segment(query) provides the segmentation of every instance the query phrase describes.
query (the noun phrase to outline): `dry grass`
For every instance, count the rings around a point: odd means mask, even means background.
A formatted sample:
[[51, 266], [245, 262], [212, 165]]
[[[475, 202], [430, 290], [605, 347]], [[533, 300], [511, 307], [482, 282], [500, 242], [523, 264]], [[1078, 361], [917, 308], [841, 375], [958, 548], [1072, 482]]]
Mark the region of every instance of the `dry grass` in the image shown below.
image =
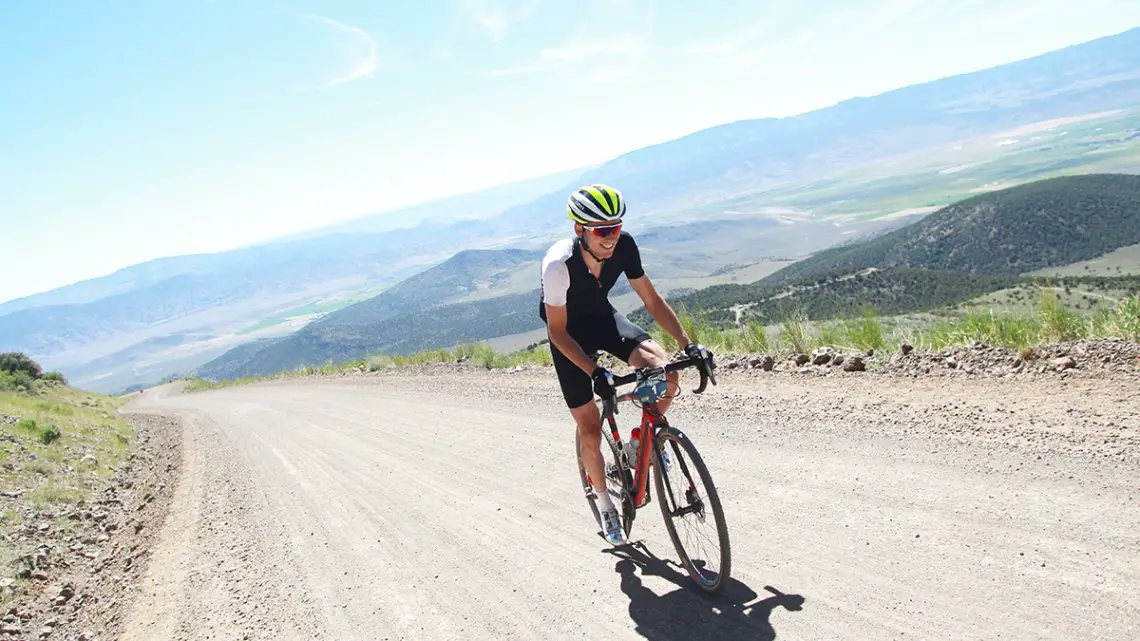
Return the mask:
[[[982, 341], [999, 346], [1023, 349], [1040, 344], [1090, 338], [1119, 337], [1140, 342], [1140, 297], [1130, 296], [1092, 312], [1077, 310], [1052, 288], [1035, 290], [1036, 304], [1029, 312], [985, 310], [976, 305], [934, 317], [928, 314], [884, 318], [868, 307], [855, 316], [825, 321], [811, 321], [803, 313], [793, 314], [776, 325], [766, 326], [752, 318], [734, 327], [718, 327], [698, 319], [682, 307], [676, 310], [679, 321], [690, 338], [711, 348], [717, 355], [739, 355], [764, 353], [774, 349], [806, 353], [820, 347], [860, 350], [893, 349], [906, 342], [920, 349], [936, 349]], [[452, 349], [427, 350], [408, 355], [378, 355], [338, 365], [309, 366], [272, 375], [217, 382], [190, 378], [186, 390], [193, 391], [274, 379], [351, 371], [373, 371], [438, 363], [467, 361], [488, 369], [553, 364], [548, 344], [544, 342], [511, 353], [498, 352], [485, 343], [462, 345]], [[653, 338], [671, 352], [680, 349], [676, 342], [656, 325], [649, 330]]]
[[[3, 423], [0, 444], [0, 491], [18, 494], [18, 498], [4, 498], [0, 526], [0, 564], [7, 565], [30, 550], [31, 541], [19, 541], [18, 532], [23, 526], [26, 512], [50, 513], [94, 496], [109, 484], [115, 470], [128, 456], [135, 440], [134, 429], [115, 412], [126, 400], [81, 391], [61, 385], [46, 385], [27, 392], [0, 391], [0, 414], [17, 417], [16, 421]], [[95, 458], [95, 464], [82, 460], [89, 455]]]

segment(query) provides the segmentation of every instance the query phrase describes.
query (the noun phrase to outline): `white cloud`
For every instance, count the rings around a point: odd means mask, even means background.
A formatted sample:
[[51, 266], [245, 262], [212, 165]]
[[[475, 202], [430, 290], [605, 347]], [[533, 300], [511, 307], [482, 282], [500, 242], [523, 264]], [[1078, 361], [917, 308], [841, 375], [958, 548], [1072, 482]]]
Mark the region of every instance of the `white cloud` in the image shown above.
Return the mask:
[[354, 55], [358, 56], [347, 72], [328, 81], [325, 86], [334, 86], [373, 76], [380, 66], [377, 41], [364, 30], [326, 17], [314, 15], [310, 17], [321, 21], [349, 35], [353, 43]]
[[580, 62], [597, 56], [608, 55], [628, 55], [636, 53], [644, 49], [646, 45], [630, 40], [622, 42], [609, 41], [605, 42], [592, 42], [545, 49], [540, 52], [540, 59], [563, 62]]
[[597, 82], [603, 82], [625, 77], [635, 72], [648, 57], [652, 49], [651, 42], [654, 28], [655, 4], [654, 0], [594, 0], [598, 6], [608, 11], [613, 23], [618, 24], [624, 21], [631, 24], [642, 25], [640, 29], [624, 33], [608, 33], [604, 39], [599, 39], [594, 29], [586, 29], [572, 35], [563, 44], [541, 49], [533, 59], [510, 67], [489, 70], [477, 74], [484, 77], [496, 77], [549, 72], [572, 69]]
[[500, 42], [506, 37], [511, 27], [534, 13], [539, 4], [538, 0], [458, 0], [458, 4], [461, 11], [483, 29], [487, 31], [495, 42]]
[[649, 45], [642, 41], [630, 39], [622, 41], [571, 43], [556, 47], [542, 49], [534, 60], [516, 66], [482, 72], [482, 76], [495, 77], [554, 71], [571, 68], [577, 68], [587, 63], [597, 63], [604, 64], [620, 62], [635, 62], [648, 53]]
[[[868, 0], [867, 2], [830, 5], [812, 14], [812, 21], [803, 21], [804, 8], [779, 1], [766, 10], [760, 20], [728, 30], [718, 36], [691, 41], [683, 48], [688, 55], [720, 59], [725, 63], [753, 64], [756, 59], [775, 58], [788, 50], [815, 51], [833, 51], [843, 47], [874, 48], [868, 43], [880, 43], [885, 39], [895, 40], [944, 37], [952, 28], [955, 38], [995, 33], [1029, 24], [1034, 16], [1052, 16], [1056, 22], [1067, 12], [1074, 12], [1074, 5], [1068, 0], [1005, 0], [998, 2], [983, 0]], [[1105, 7], [1115, 0], [1087, 0], [1089, 10]], [[956, 46], [964, 45], [954, 40]]]

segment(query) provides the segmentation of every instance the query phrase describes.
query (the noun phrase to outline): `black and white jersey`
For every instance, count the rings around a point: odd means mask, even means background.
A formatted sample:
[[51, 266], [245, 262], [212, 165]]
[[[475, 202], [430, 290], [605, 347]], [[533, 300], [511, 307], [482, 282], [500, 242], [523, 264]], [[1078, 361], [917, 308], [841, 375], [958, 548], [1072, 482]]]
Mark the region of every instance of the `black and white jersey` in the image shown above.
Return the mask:
[[614, 310], [608, 299], [608, 294], [623, 273], [631, 280], [644, 276], [639, 250], [632, 236], [622, 230], [612, 257], [605, 261], [599, 278], [595, 278], [585, 263], [580, 239], [576, 237], [557, 241], [546, 253], [541, 265], [541, 286], [540, 317], [546, 322], [545, 304], [567, 306], [567, 324], [572, 326], [587, 319], [611, 316]]

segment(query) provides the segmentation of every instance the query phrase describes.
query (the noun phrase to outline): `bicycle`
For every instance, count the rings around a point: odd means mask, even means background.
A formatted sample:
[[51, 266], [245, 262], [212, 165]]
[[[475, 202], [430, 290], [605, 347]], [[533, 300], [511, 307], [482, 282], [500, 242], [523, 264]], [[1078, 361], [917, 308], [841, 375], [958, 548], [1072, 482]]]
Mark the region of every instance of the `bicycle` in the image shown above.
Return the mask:
[[[693, 393], [704, 393], [709, 380], [716, 386], [712, 353], [707, 351], [707, 358], [695, 360], [687, 357], [662, 366], [636, 369], [632, 373], [614, 377], [614, 388], [636, 382], [634, 390], [602, 401], [602, 420], [610, 428], [601, 430], [611, 450], [612, 460], [606, 460], [607, 491], [619, 488], [623, 528], [628, 539], [638, 509], [651, 503], [648, 481], [650, 465], [654, 471], [654, 485], [667, 530], [685, 569], [702, 590], [714, 594], [722, 592], [731, 573], [731, 558], [728, 531], [719, 497], [706, 465], [690, 439], [680, 430], [670, 425], [656, 405], [669, 392], [665, 373], [697, 366], [701, 379]], [[703, 523], [706, 519], [710, 510], [716, 527], [719, 562], [706, 569], [707, 561], [695, 558], [682, 542], [674, 521], [691, 514]], [[641, 408], [640, 441], [636, 452], [629, 451], [618, 430], [615, 416], [621, 402], [629, 402]], [[597, 495], [582, 461], [580, 436], [575, 436], [579, 473], [588, 502], [600, 529], [603, 525], [596, 504]], [[708, 497], [703, 498], [696, 488], [690, 467], [695, 469]], [[679, 507], [678, 495], [682, 493], [686, 505]], [[691, 465], [686, 463], [682, 452], [690, 459]], [[684, 488], [683, 492], [673, 492], [675, 488]], [[631, 454], [636, 464], [631, 468]]]

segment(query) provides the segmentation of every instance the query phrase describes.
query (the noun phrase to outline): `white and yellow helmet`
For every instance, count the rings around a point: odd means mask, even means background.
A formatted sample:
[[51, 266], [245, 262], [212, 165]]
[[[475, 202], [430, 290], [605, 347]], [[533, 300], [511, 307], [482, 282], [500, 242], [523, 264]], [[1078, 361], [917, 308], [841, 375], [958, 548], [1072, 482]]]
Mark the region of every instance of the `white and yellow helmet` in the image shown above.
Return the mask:
[[620, 192], [616, 189], [608, 185], [595, 183], [581, 187], [570, 196], [567, 208], [569, 218], [581, 224], [613, 223], [620, 222], [626, 211], [626, 204]]

